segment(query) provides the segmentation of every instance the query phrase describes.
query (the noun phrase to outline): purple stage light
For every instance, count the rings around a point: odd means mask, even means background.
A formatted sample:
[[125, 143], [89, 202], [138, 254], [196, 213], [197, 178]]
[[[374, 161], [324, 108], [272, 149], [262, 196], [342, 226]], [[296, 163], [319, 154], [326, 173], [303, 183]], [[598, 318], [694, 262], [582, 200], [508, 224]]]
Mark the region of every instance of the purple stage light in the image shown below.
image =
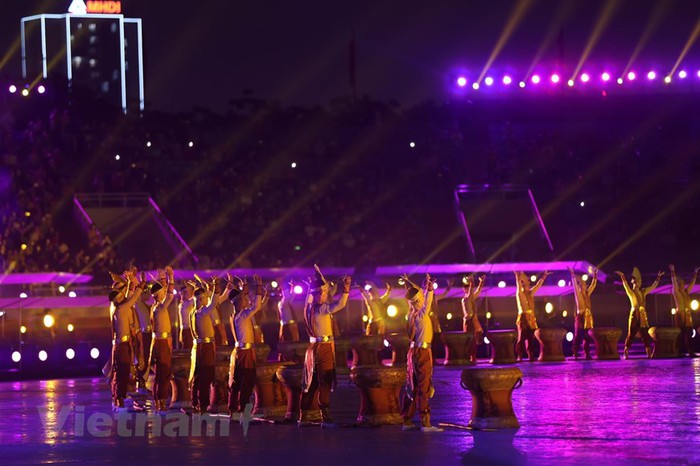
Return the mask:
[[605, 82], [609, 81], [611, 79], [611, 75], [607, 72], [604, 72], [601, 77], [601, 79]]
[[685, 70], [681, 70], [678, 74], [678, 77], [681, 79], [685, 79], [687, 76], [687, 72]]
[[667, 76], [664, 78], [664, 82], [667, 84], [671, 83], [671, 76]]
[[533, 84], [537, 84], [539, 83], [541, 79], [539, 75], [533, 75], [531, 79], [531, 81]]
[[617, 83], [621, 85], [622, 83], [623, 85], [623, 80], [622, 78], [618, 78], [617, 81]]
[[627, 79], [630, 81], [634, 81], [636, 78], [636, 74], [632, 71], [630, 71], [627, 75]]
[[647, 79], [650, 80], [654, 80], [656, 77], [656, 73], [653, 71], [649, 71], [647, 74]]
[[478, 82], [474, 82], [472, 85], [472, 87], [474, 90], [478, 90], [479, 88], [480, 87]]
[[13, 84], [14, 85], [10, 85], [8, 91], [13, 94], [16, 93], [17, 89], [17, 87]]
[[509, 85], [512, 83], [512, 79], [510, 76], [506, 75], [505, 74], [502, 81], [504, 85]]
[[700, 77], [700, 69], [697, 73], [697, 76]]
[[492, 85], [494, 81], [492, 77], [491, 78], [490, 76], [485, 78], [484, 82], [487, 86], [491, 86]]
[[29, 96], [29, 89], [26, 89], [26, 88], [21, 91], [22, 96], [26, 97]]
[[551, 79], [551, 82], [555, 84], [559, 83], [560, 79], [560, 76], [557, 74], [553, 74], [550, 79]]
[[573, 79], [569, 79], [567, 82], [567, 84], [569, 87], [573, 87], [574, 85], [575, 84]]
[[37, 89], [38, 93], [40, 94], [44, 94], [46, 90], [45, 86], [41, 85], [39, 85]]
[[582, 82], [586, 83], [589, 82], [590, 78], [590, 77], [587, 73], [583, 73], [580, 78]]
[[457, 78], [457, 85], [460, 87], [465, 87], [467, 83], [467, 79], [465, 77], [461, 76]]
[[521, 88], [525, 88], [526, 87], [526, 83], [524, 81], [520, 81], [519, 83], [519, 87]]

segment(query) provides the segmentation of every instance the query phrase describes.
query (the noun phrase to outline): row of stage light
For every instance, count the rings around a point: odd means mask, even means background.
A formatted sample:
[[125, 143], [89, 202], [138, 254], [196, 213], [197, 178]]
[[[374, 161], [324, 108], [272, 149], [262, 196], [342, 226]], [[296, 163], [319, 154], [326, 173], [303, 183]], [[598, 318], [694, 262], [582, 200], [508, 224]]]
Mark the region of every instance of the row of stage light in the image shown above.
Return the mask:
[[[31, 89], [29, 85], [26, 85], [20, 89], [16, 84], [10, 84], [7, 91], [11, 94], [15, 94], [19, 92], [22, 96], [26, 97], [30, 95]], [[39, 94], [44, 94], [47, 90], [44, 85], [40, 85], [36, 87], [36, 92]]]
[[[566, 80], [560, 73], [554, 72], [550, 74], [533, 74], [525, 79], [518, 81], [510, 74], [506, 74], [499, 77], [487, 76], [481, 80], [477, 79], [471, 80], [465, 75], [460, 75], [455, 79], [455, 83], [458, 88], [465, 88], [470, 87], [474, 90], [478, 90], [485, 86], [490, 87], [499, 84], [504, 87], [518, 87], [522, 89], [530, 87], [543, 85], [547, 83], [554, 86], [563, 85], [570, 87], [579, 87], [588, 85], [617, 83], [619, 85], [627, 84], [645, 80], [650, 83], [659, 82], [667, 84], [678, 81], [687, 81], [692, 74], [685, 70], [678, 71], [675, 76], [667, 75], [662, 78], [660, 73], [651, 70], [644, 74], [630, 71], [623, 75], [615, 78], [611, 72], [604, 72], [595, 75], [584, 72], [577, 76]], [[693, 75], [700, 80], [700, 69]]]
[[[19, 351], [15, 351], [11, 353], [11, 358], [14, 363], [20, 363], [24, 355]], [[36, 355], [41, 362], [45, 362], [49, 359], [49, 355], [47, 351], [42, 349], [43, 350], [38, 351]], [[68, 360], [73, 360], [77, 355], [76, 351], [72, 348], [67, 348], [64, 357]], [[100, 357], [100, 352], [98, 348], [92, 347], [88, 355], [94, 360]], [[26, 356], [26, 350], [25, 353]]]

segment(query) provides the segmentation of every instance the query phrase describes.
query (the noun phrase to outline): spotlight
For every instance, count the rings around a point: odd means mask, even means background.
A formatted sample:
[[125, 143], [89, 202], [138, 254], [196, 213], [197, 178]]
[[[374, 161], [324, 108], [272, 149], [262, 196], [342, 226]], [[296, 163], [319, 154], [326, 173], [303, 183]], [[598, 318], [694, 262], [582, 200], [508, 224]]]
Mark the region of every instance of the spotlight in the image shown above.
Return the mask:
[[457, 85], [460, 87], [465, 87], [467, 83], [467, 81], [465, 77], [461, 76], [457, 78]]
[[581, 201], [579, 205], [581, 206], [579, 207], [584, 207], [585, 205], [585, 201]]
[[554, 309], [554, 307], [552, 303], [550, 302], [546, 302], [545, 307], [545, 312], [548, 314], [552, 313]]
[[363, 315], [362, 317], [362, 321], [366, 323], [367, 321], [368, 323], [368, 317], [367, 315]]
[[26, 97], [29, 96], [29, 90], [25, 88], [21, 92], [22, 96]]
[[411, 148], [415, 148], [416, 145], [415, 142], [411, 141], [409, 144], [409, 145]]
[[295, 286], [294, 287], [294, 293], [297, 294], [301, 294], [303, 293], [303, 289], [302, 286], [298, 285], [297, 285]]
[[474, 82], [472, 85], [472, 87], [474, 90], [478, 90], [479, 88], [480, 87], [478, 82]]
[[567, 332], [566, 336], [566, 340], [569, 342], [573, 341], [574, 336], [572, 332]]
[[588, 281], [589, 276], [587, 274], [583, 274], [581, 278], [584, 282]]
[[20, 330], [21, 334], [25, 334], [27, 331], [26, 325], [25, 327], [23, 324], [20, 328]]
[[566, 310], [563, 310], [562, 313], [562, 317], [565, 318], [567, 317], [568, 313]]
[[385, 339], [384, 338], [383, 343], [385, 347], [389, 347], [390, 345], [389, 341]]
[[8, 91], [13, 94], [16, 93], [17, 89], [18, 88], [14, 85], [10, 85]]
[[26, 299], [28, 297], [27, 293], [23, 292], [22, 293], [21, 292], [19, 296], [20, 298], [21, 299]]
[[567, 84], [569, 87], [573, 87], [574, 85], [574, 81], [571, 79], [570, 78], [567, 82]]
[[146, 146], [150, 148], [152, 145], [150, 141], [147, 141]]
[[499, 287], [497, 288], [505, 288], [506, 286], [506, 282], [504, 281], [499, 281], [497, 286]]
[[564, 279], [560, 279], [558, 282], [558, 286], [561, 287], [567, 286], [566, 285], [566, 281]]
[[115, 160], [118, 161], [120, 160], [120, 155], [118, 154], [116, 155], [115, 156]]
[[507, 76], [504, 76], [502, 81], [504, 85], [510, 85], [512, 82], [512, 78], [510, 76], [506, 75]]
[[671, 311], [671, 315], [676, 315], [677, 311], [676, 308], [672, 308]]
[[451, 320], [453, 316], [451, 312], [450, 314], [449, 311], [446, 315], [446, 319], [449, 320]]
[[627, 79], [630, 81], [634, 81], [636, 79], [636, 75], [635, 72], [631, 71], [627, 73]]
[[691, 310], [696, 311], [700, 308], [700, 304], [697, 299], [693, 299], [690, 304]]
[[74, 327], [73, 324], [68, 324], [67, 326], [67, 330], [68, 332], [72, 332], [74, 331]]
[[61, 284], [58, 288], [58, 289], [60, 293], [64, 293], [65, 291], [65, 287], [62, 285]]
[[537, 279], [536, 275], [531, 275], [530, 278], [531, 282], [536, 282], [537, 280]]
[[685, 70], [681, 70], [678, 74], [678, 77], [681, 79], [685, 79], [687, 76], [687, 72]]
[[492, 315], [490, 311], [487, 311], [486, 313], [486, 317], [487, 319], [491, 319]]
[[70, 291], [68, 294], [69, 298], [74, 298], [78, 295], [73, 291]]
[[607, 82], [611, 79], [611, 75], [607, 72], [604, 72], [601, 76], [602, 81]]
[[43, 320], [43, 324], [46, 328], [50, 328], [54, 326], [55, 322], [55, 321], [54, 317], [50, 314], [48, 313], [44, 315]]
[[492, 77], [491, 78], [490, 76], [485, 78], [484, 82], [487, 86], [491, 86], [492, 85], [494, 81]]
[[188, 146], [188, 147], [192, 148], [194, 145], [193, 141], [189, 141]]
[[71, 348], [68, 348], [66, 351], [66, 358], [70, 360], [74, 359], [75, 355], [75, 351]]
[[43, 362], [47, 360], [48, 356], [47, 352], [45, 350], [41, 350], [38, 354], [38, 356], [39, 360]]
[[550, 79], [552, 83], [556, 84], [560, 82], [560, 76], [557, 74], [553, 74]]
[[291, 164], [291, 168], [295, 168], [297, 167], [297, 163], [296, 162], [292, 162]]
[[41, 85], [39, 85], [37, 89], [38, 93], [40, 94], [44, 94], [46, 90], [45, 86]]
[[526, 84], [524, 81], [520, 81], [519, 83], [519, 87], [521, 88], [525, 88]]
[[388, 305], [390, 306], [387, 306], [387, 315], [390, 317], [395, 317], [398, 313], [398, 309], [396, 305], [392, 304]]
[[590, 77], [587, 73], [583, 73], [580, 78], [583, 83], [585, 83], [589, 82], [590, 78]]
[[653, 71], [649, 71], [647, 74], [647, 79], [650, 80], [654, 80], [656, 77], [656, 73]]
[[623, 80], [622, 78], [618, 78], [617, 80], [617, 84], [619, 84], [619, 85], [623, 84]]
[[21, 353], [18, 351], [14, 351], [11, 357], [13, 362], [17, 363], [21, 361]]
[[279, 285], [277, 281], [273, 280], [270, 284], [273, 289], [276, 289]]
[[670, 76], [666, 76], [664, 79], [664, 82], [667, 84], [671, 83], [671, 78]]
[[531, 79], [531, 81], [533, 84], [537, 84], [539, 83], [541, 79], [539, 75], [533, 75]]
[[93, 347], [90, 352], [90, 355], [92, 359], [96, 359], [99, 357], [100, 353], [100, 351], [96, 348]]
[[489, 337], [484, 337], [483, 340], [484, 344], [485, 344], [489, 345], [490, 343], [489, 339], [487, 338]]

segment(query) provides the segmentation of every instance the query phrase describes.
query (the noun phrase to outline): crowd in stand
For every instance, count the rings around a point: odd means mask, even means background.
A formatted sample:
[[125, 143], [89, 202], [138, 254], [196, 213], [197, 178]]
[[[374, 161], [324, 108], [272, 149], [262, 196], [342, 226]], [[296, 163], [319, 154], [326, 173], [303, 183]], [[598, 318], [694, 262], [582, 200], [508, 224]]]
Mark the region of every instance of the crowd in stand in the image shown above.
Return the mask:
[[636, 102], [601, 98], [572, 101], [558, 95], [525, 101], [484, 100], [467, 102], [427, 103], [408, 109], [368, 99], [338, 99], [326, 107], [296, 107], [250, 98], [232, 100], [225, 116], [200, 109], [181, 115], [148, 112], [143, 116], [86, 110], [82, 107], [39, 108], [29, 116], [19, 117], [15, 107], [7, 105], [0, 117], [0, 212], [2, 219], [0, 258], [5, 269], [17, 272], [47, 270], [94, 272], [107, 268], [122, 269], [134, 260], [96, 231], [81, 232], [72, 216], [72, 195], [77, 192], [148, 192], [201, 259], [197, 267], [284, 267], [319, 262], [341, 266], [413, 263], [454, 263], [470, 261], [461, 225], [455, 214], [454, 189], [457, 183], [530, 186], [554, 244], [556, 258], [656, 266], [693, 248], [692, 240], [700, 231], [700, 218], [693, 202], [700, 166], [696, 152], [699, 120], [693, 107], [670, 95], [645, 96]]

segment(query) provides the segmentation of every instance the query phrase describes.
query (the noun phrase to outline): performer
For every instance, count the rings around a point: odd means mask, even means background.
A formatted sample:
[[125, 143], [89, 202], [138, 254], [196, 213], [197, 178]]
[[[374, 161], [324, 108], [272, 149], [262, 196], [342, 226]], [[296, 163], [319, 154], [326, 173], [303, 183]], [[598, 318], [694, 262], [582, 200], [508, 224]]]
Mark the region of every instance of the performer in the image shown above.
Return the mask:
[[172, 327], [168, 308], [173, 299], [174, 281], [173, 269], [169, 266], [164, 269], [159, 269], [159, 281], [152, 284], [150, 290], [155, 301], [151, 309], [154, 332], [151, 350], [151, 363], [155, 365], [155, 378], [153, 388], [153, 394], [156, 411], [167, 411], [166, 400], [170, 384], [172, 352]]
[[431, 347], [433, 338], [433, 326], [430, 316], [430, 312], [433, 302], [434, 287], [429, 275], [426, 275], [425, 290], [421, 290], [418, 286], [411, 282], [408, 276], [402, 276], [406, 289], [406, 296], [409, 306], [407, 328], [410, 344], [407, 356], [407, 377], [406, 390], [403, 397], [402, 415], [403, 419], [403, 430], [413, 430], [417, 429], [412, 420], [415, 414], [416, 407], [418, 408], [423, 432], [439, 432], [444, 430], [431, 425], [429, 399], [434, 395], [434, 388], [432, 384], [432, 374], [433, 368]]
[[109, 293], [110, 307], [110, 313], [113, 335], [111, 386], [114, 410], [118, 412], [125, 411], [124, 400], [126, 396], [133, 360], [133, 355], [131, 343], [132, 337], [132, 326], [134, 315], [132, 309], [140, 297], [146, 283], [143, 279], [139, 282], [134, 269], [125, 272], [125, 279], [123, 283], [116, 283], [115, 288]]
[[342, 286], [342, 294], [337, 303], [333, 304], [330, 298], [330, 285], [325, 279], [318, 266], [314, 264], [315, 276], [309, 287], [309, 292], [304, 310], [304, 316], [311, 344], [306, 352], [300, 404], [301, 414], [298, 426], [302, 427], [311, 424], [303, 418], [303, 412], [310, 409], [314, 398], [317, 397], [318, 403], [322, 416], [322, 427], [336, 427], [330, 415], [330, 393], [334, 389], [336, 381], [333, 328], [331, 320], [331, 315], [345, 308], [347, 304], [352, 280], [350, 276], [344, 276]]
[[594, 342], [593, 338], [589, 335], [588, 330], [593, 328], [594, 322], [591, 310], [591, 296], [597, 284], [597, 278], [598, 270], [594, 269], [590, 287], [586, 283], [581, 277], [577, 277], [573, 269], [569, 268], [577, 308], [574, 322], [575, 326], [575, 336], [573, 342], [573, 356], [575, 360], [578, 359], [578, 354], [582, 341], [586, 361], [592, 359], [590, 353], [590, 344]]
[[693, 351], [691, 342], [694, 325], [691, 308], [691, 302], [690, 293], [694, 287], [696, 282], [699, 269], [696, 267], [691, 281], [686, 288], [684, 281], [678, 278], [676, 274], [674, 264], [669, 265], [673, 288], [673, 296], [676, 307], [675, 320], [676, 325], [680, 328], [681, 332], [679, 336], [679, 341], [683, 340], [688, 358], [697, 356]]
[[185, 282], [185, 284], [180, 288], [180, 292], [178, 306], [179, 338], [178, 345], [180, 349], [192, 350], [193, 342], [193, 338], [192, 331], [190, 327], [190, 314], [195, 306], [195, 301], [194, 292], [195, 288], [193, 283], [189, 282]]
[[518, 315], [516, 319], [516, 324], [518, 331], [518, 338], [515, 349], [517, 361], [521, 363], [522, 359], [523, 350], [526, 350], [530, 361], [535, 361], [533, 347], [535, 339], [534, 333], [538, 328], [536, 317], [534, 313], [534, 295], [542, 286], [546, 277], [552, 273], [546, 270], [531, 289], [528, 278], [523, 271], [514, 271], [517, 285], [516, 300], [518, 308]]
[[151, 305], [149, 302], [151, 297], [149, 291], [145, 290], [134, 306], [135, 324], [134, 350], [136, 357], [136, 379], [139, 393], [147, 392], [146, 384], [150, 367], [150, 356], [152, 336], [152, 329], [150, 311]]
[[621, 278], [623, 286], [631, 305], [630, 313], [628, 323], [628, 332], [624, 346], [624, 359], [628, 359], [629, 355], [629, 349], [633, 339], [638, 331], [644, 343], [646, 352], [648, 359], [652, 356], [651, 342], [652, 340], [648, 333], [649, 325], [645, 302], [647, 294], [654, 290], [658, 285], [664, 273], [659, 271], [656, 279], [651, 286], [644, 288], [641, 287], [642, 283], [641, 274], [638, 268], [634, 267], [630, 284], [623, 273], [619, 271], [613, 272]]
[[284, 286], [280, 286], [280, 290], [281, 298], [277, 305], [280, 322], [279, 340], [280, 342], [291, 341], [300, 341], [298, 324], [295, 315], [295, 311], [292, 305], [292, 302], [294, 298], [294, 286], [292, 280], [289, 283], [289, 292], [285, 291]]
[[[190, 374], [188, 381], [191, 388], [193, 412], [200, 413], [207, 411], [212, 412], [216, 411], [215, 368], [216, 364], [215, 331], [211, 315], [217, 304], [223, 298], [214, 295], [214, 286], [198, 278], [198, 287], [194, 290], [195, 305], [190, 311], [189, 318], [193, 341], [191, 356]], [[189, 284], [194, 286], [193, 281]]]
[[259, 275], [253, 275], [256, 291], [255, 300], [251, 302], [247, 283], [238, 278], [238, 286], [233, 288], [228, 294], [228, 299], [234, 304], [234, 313], [230, 319], [231, 328], [235, 341], [235, 347], [230, 357], [228, 410], [232, 419], [239, 418], [250, 400], [256, 381], [256, 369], [255, 338], [252, 319], [254, 315], [260, 311], [264, 294], [262, 280]]
[[475, 290], [474, 287], [474, 279], [470, 276], [464, 277], [463, 282], [463, 287], [464, 295], [462, 299], [463, 319], [463, 331], [472, 336], [468, 352], [471, 362], [477, 363], [477, 346], [481, 341], [484, 332], [480, 324], [477, 313], [476, 300], [479, 296], [483, 287], [485, 276], [483, 275], [479, 277], [479, 282]]
[[380, 296], [377, 288], [375, 284], [370, 282], [366, 282], [366, 286], [369, 290], [364, 287], [360, 287], [360, 291], [367, 311], [368, 320], [365, 332], [367, 336], [376, 335], [383, 336], [385, 333], [385, 319], [387, 315], [387, 305], [392, 289], [390, 284], [385, 283], [386, 290], [384, 294]]

